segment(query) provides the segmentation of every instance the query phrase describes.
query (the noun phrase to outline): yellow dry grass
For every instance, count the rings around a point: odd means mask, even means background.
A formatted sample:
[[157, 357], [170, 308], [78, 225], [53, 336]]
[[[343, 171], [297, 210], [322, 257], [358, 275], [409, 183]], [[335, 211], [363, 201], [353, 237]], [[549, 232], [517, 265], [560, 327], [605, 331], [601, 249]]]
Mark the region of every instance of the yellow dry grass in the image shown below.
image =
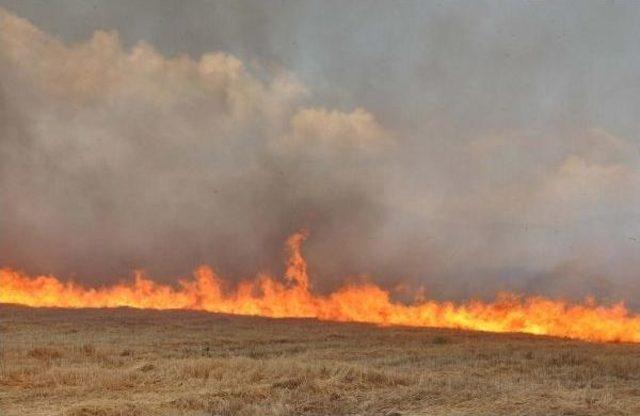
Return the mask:
[[513, 334], [503, 335], [434, 329], [382, 328], [367, 325], [326, 323], [303, 320], [277, 320], [173, 311], [31, 309], [4, 305], [0, 309], [3, 357], [0, 369], [0, 413], [4, 415], [118, 416], [175, 415], [598, 415], [640, 415], [640, 345], [598, 344]]

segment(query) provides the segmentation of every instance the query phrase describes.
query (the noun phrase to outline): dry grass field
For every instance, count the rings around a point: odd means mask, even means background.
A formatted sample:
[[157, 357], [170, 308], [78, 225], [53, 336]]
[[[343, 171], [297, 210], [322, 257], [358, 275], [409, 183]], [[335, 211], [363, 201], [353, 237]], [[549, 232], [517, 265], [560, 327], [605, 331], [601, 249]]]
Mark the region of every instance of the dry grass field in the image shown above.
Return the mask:
[[369, 325], [324, 323], [304, 320], [277, 320], [176, 311], [102, 310], [54, 310], [2, 306], [0, 310], [3, 355], [0, 384], [1, 415], [125, 416], [164, 415], [610, 415], [640, 415], [640, 345], [587, 343], [521, 335], [502, 335], [446, 330], [406, 328], [381, 328]]

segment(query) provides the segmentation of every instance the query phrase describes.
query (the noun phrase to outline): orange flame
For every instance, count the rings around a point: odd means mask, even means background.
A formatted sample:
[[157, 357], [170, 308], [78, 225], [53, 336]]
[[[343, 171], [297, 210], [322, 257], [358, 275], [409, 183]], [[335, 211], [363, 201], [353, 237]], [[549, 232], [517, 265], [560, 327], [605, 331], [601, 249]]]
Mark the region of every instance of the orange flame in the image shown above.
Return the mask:
[[307, 233], [296, 233], [287, 239], [288, 257], [284, 282], [265, 275], [258, 276], [255, 280], [242, 282], [233, 290], [225, 290], [223, 280], [217, 276], [211, 268], [203, 266], [196, 270], [192, 279], [180, 280], [178, 288], [156, 283], [137, 273], [133, 282], [100, 288], [88, 288], [72, 282], [63, 282], [51, 276], [30, 277], [9, 269], [0, 269], [0, 302], [19, 304], [36, 307], [62, 307], [73, 308], [96, 307], [125, 307], [160, 309], [188, 309], [224, 313], [273, 317], [304, 317], [324, 320], [366, 322], [387, 325], [454, 328], [498, 332], [517, 332], [565, 337], [593, 341], [640, 342], [640, 316], [630, 314], [623, 304], [608, 306], [597, 306], [593, 301], [577, 304], [537, 297], [522, 298], [502, 293], [494, 303], [472, 301], [462, 304], [449, 302], [421, 301], [408, 305], [394, 302], [390, 299], [389, 292], [373, 284], [348, 285], [326, 296], [311, 294], [306, 261], [301, 253], [301, 245]]

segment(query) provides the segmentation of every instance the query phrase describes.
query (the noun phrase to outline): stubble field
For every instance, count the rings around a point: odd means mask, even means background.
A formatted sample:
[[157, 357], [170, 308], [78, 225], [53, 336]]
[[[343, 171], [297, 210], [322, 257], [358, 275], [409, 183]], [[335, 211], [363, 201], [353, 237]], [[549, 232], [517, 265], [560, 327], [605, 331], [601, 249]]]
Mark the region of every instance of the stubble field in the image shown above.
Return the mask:
[[640, 415], [640, 346], [631, 344], [599, 344], [514, 334], [498, 334], [419, 328], [382, 328], [370, 325], [330, 323], [296, 319], [279, 320], [179, 311], [33, 309], [6, 305], [0, 307], [2, 363], [0, 369], [0, 411], [1, 415], [120, 416], [173, 415], [580, 415]]

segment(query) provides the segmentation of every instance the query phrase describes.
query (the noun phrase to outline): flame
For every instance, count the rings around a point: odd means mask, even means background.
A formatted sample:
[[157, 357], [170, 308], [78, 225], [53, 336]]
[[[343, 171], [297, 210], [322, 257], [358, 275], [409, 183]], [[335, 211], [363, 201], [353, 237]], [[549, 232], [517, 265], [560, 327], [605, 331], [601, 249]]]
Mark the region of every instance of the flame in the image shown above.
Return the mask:
[[301, 317], [335, 321], [369, 322], [384, 325], [398, 325], [453, 328], [498, 332], [517, 332], [565, 337], [591, 341], [640, 342], [640, 316], [630, 314], [622, 303], [611, 306], [599, 306], [592, 300], [577, 304], [537, 297], [524, 298], [508, 294], [500, 294], [495, 302], [470, 301], [462, 304], [423, 300], [408, 305], [391, 301], [389, 292], [373, 284], [347, 285], [326, 296], [314, 295], [311, 291], [306, 262], [301, 252], [301, 246], [307, 235], [304, 231], [290, 236], [287, 241], [288, 258], [284, 281], [263, 274], [250, 281], [243, 281], [232, 290], [226, 290], [224, 280], [217, 276], [210, 267], [202, 266], [195, 271], [193, 278], [180, 280], [177, 287], [156, 283], [137, 273], [133, 282], [98, 288], [88, 288], [70, 281], [64, 282], [50, 276], [31, 277], [10, 269], [0, 269], [0, 302], [39, 307], [91, 308], [125, 307], [160, 309], [188, 309], [222, 313], [276, 317]]

